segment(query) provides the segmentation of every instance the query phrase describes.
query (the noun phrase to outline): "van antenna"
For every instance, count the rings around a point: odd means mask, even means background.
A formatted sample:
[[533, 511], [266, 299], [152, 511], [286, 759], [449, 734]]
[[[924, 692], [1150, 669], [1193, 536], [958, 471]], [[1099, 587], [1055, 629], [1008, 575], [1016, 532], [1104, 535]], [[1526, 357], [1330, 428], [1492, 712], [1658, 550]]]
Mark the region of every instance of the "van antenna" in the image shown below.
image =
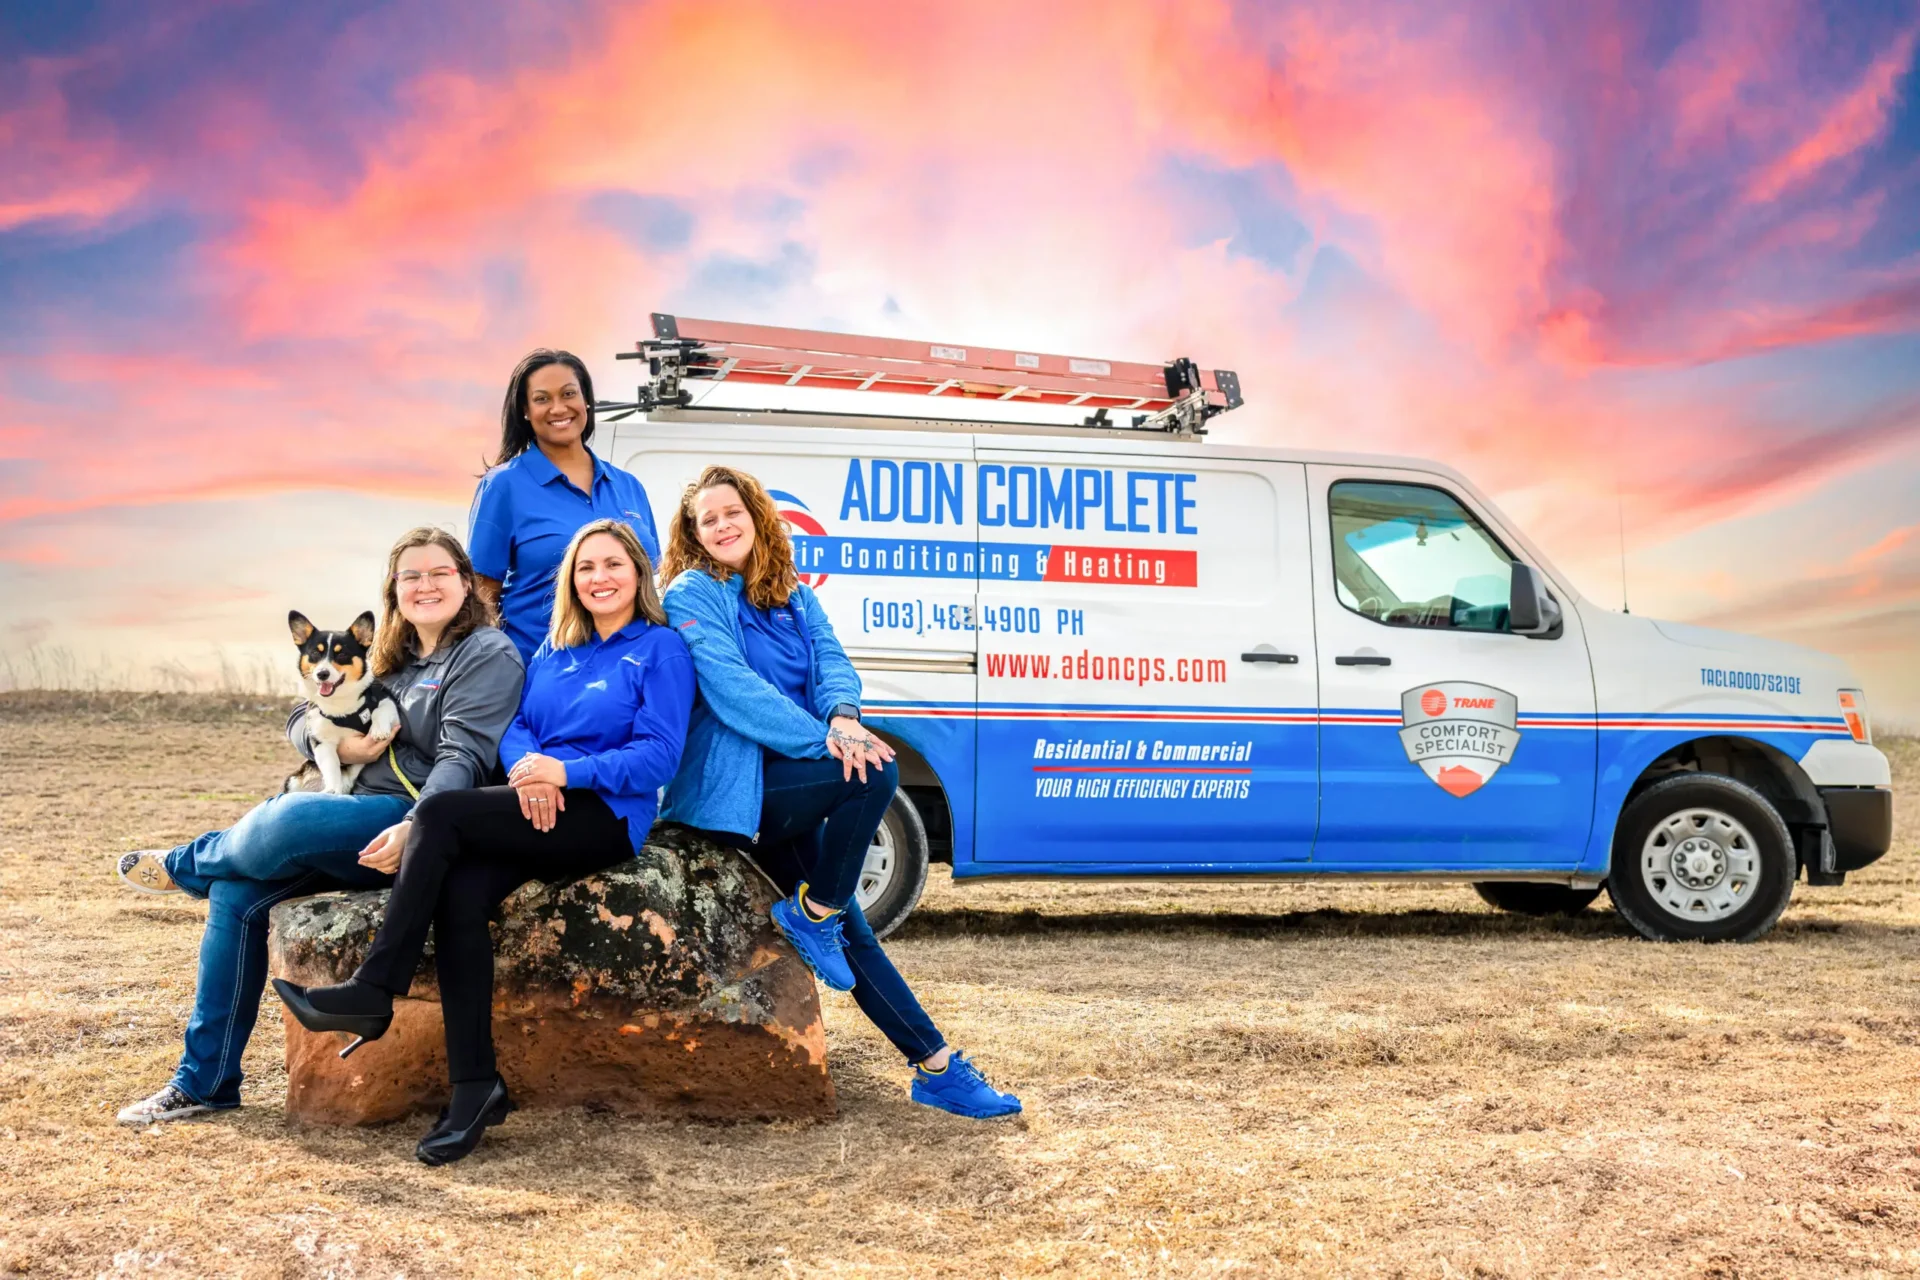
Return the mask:
[[1624, 511], [1623, 496], [1616, 483], [1616, 501], [1617, 527], [1619, 546], [1620, 576], [1623, 614], [1630, 614], [1628, 599], [1626, 553], [1624, 535]]

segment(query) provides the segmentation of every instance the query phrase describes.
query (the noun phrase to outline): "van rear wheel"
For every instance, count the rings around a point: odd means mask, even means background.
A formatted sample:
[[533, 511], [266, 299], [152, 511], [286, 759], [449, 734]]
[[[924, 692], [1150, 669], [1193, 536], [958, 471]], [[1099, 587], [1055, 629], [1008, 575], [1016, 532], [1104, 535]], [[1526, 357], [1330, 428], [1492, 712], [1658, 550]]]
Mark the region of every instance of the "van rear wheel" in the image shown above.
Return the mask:
[[1482, 900], [1497, 909], [1530, 916], [1575, 915], [1585, 910], [1599, 895], [1601, 887], [1575, 888], [1564, 885], [1520, 882], [1493, 881], [1475, 883], [1473, 887]]
[[1713, 774], [1684, 774], [1663, 779], [1636, 797], [1622, 813], [1613, 846], [1608, 889], [1617, 910], [1641, 935], [1656, 941], [1753, 941], [1770, 931], [1788, 903], [1798, 869], [1787, 827], [1771, 803], [1756, 790], [1732, 778]]
[[898, 790], [869, 847], [855, 897], [876, 937], [885, 938], [909, 916], [923, 893], [930, 860], [929, 843], [921, 816], [904, 790]]

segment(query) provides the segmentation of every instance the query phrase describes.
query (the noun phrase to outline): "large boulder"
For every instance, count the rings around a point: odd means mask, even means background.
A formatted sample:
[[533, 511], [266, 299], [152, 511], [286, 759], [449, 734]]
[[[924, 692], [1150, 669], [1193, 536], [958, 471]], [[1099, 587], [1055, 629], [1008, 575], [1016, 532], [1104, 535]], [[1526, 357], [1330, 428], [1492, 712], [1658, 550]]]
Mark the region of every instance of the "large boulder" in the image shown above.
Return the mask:
[[[496, 956], [493, 1031], [500, 1071], [522, 1107], [603, 1106], [627, 1115], [708, 1119], [830, 1117], [835, 1108], [817, 992], [811, 975], [769, 921], [775, 890], [740, 854], [676, 826], [661, 824], [634, 860], [566, 884], [529, 883], [507, 899], [493, 928]], [[341, 1034], [310, 1033], [286, 1015], [287, 1113], [308, 1124], [370, 1124], [441, 1106], [448, 1093], [442, 1025], [431, 945], [407, 997], [398, 1000], [388, 1034], [340, 1060]], [[310, 986], [345, 981], [361, 963], [382, 917], [387, 892], [332, 892], [280, 904], [271, 915], [270, 962], [273, 975]]]

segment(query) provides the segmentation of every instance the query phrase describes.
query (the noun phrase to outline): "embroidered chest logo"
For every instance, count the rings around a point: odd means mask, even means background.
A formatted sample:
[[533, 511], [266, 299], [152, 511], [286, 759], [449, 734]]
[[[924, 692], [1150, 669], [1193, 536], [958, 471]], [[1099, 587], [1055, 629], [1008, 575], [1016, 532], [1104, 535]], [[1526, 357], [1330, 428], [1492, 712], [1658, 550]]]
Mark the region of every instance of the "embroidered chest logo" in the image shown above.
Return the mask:
[[1403, 727], [1398, 733], [1407, 758], [1447, 793], [1462, 798], [1482, 788], [1514, 755], [1522, 735], [1517, 730], [1517, 698], [1506, 691], [1473, 682], [1447, 681], [1417, 687], [1402, 694]]

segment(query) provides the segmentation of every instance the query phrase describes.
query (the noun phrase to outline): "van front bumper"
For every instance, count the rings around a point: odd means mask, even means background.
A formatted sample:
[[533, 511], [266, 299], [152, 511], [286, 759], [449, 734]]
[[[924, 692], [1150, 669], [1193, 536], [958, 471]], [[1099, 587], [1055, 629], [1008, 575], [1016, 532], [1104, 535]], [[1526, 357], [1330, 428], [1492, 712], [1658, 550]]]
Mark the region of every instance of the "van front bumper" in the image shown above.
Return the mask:
[[1892, 794], [1890, 789], [1874, 787], [1825, 787], [1818, 789], [1827, 810], [1827, 829], [1834, 846], [1835, 870], [1843, 872], [1858, 870], [1878, 860], [1891, 847], [1892, 827]]

